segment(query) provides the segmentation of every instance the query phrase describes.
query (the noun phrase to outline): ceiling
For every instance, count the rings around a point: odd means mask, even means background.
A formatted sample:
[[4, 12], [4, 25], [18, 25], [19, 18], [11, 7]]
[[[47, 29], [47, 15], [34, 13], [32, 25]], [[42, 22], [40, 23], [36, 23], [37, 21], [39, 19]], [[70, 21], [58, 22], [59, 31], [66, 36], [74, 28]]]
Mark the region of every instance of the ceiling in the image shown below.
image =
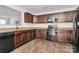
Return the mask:
[[34, 15], [41, 15], [46, 14], [55, 13], [67, 11], [77, 10], [75, 9], [79, 6], [77, 5], [8, 5], [6, 6], [19, 10], [17, 11], [25, 12], [29, 12], [33, 14]]
[[18, 5], [18, 7], [20, 7], [24, 9], [33, 13], [35, 13], [46, 12], [50, 11], [63, 9], [68, 8], [72, 8], [76, 6], [77, 5]]

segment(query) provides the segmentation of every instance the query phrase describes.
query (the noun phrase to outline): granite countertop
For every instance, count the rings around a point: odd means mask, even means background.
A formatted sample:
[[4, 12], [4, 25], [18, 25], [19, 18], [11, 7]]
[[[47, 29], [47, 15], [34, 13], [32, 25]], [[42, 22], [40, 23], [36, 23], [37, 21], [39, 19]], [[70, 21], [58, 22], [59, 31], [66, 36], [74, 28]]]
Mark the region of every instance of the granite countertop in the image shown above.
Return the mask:
[[22, 27], [24, 28], [15, 29], [17, 28], [0, 28], [0, 33], [9, 32], [19, 31], [23, 30], [27, 30], [38, 29], [48, 29], [43, 27], [41, 28], [38, 27], [37, 29], [37, 27], [33, 28], [35, 27], [30, 27], [26, 28]]
[[[18, 29], [14, 28], [0, 28], [0, 33], [7, 32], [12, 32], [17, 31], [26, 30], [39, 29], [49, 29], [45, 27], [26, 27], [28, 28], [23, 27]], [[61, 29], [64, 30], [74, 30], [71, 28], [59, 28], [60, 31]]]

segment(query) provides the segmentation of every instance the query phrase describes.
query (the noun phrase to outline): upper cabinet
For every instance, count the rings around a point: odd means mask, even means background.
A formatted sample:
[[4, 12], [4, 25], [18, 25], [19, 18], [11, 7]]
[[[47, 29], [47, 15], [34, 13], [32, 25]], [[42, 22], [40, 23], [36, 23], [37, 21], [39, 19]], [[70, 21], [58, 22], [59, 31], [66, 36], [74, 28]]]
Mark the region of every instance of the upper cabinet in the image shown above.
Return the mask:
[[57, 15], [58, 19], [57, 17], [58, 21], [59, 22], [72, 22], [73, 20], [73, 12], [69, 11], [70, 12], [66, 12], [60, 13]]
[[38, 16], [35, 16], [34, 21], [34, 23], [47, 23], [48, 21], [47, 22], [48, 18], [47, 20], [47, 15], [42, 15]]
[[73, 20], [73, 18], [74, 12], [70, 11], [69, 12], [65, 12], [59, 13], [48, 15], [48, 22], [51, 23], [58, 22], [59, 23], [68, 22], [72, 22]]
[[69, 22], [73, 22], [74, 12], [75, 11], [67, 11], [69, 12], [64, 12], [52, 14], [42, 15], [35, 16], [27, 12], [24, 13], [24, 22], [27, 23], [58, 23]]
[[24, 15], [24, 22], [27, 23], [33, 23], [33, 15], [27, 12], [25, 12]]
[[72, 22], [73, 20], [73, 12], [66, 12], [64, 13], [65, 17], [65, 22]]

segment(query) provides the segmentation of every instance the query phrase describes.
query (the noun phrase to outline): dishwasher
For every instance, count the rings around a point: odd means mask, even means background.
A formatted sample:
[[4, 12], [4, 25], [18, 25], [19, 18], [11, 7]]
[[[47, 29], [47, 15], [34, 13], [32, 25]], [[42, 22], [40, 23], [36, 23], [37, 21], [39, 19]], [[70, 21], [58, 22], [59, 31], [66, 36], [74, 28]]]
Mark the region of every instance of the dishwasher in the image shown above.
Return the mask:
[[11, 52], [14, 48], [14, 33], [12, 32], [8, 32], [4, 33], [0, 33], [0, 53], [7, 53]]

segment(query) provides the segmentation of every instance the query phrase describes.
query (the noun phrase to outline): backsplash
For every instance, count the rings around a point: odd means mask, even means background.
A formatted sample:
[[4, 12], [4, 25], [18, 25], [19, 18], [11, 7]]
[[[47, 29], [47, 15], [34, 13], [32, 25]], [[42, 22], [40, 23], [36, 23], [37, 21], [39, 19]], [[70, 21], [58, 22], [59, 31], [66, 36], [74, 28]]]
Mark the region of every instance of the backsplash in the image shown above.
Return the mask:
[[46, 27], [47, 29], [48, 25], [58, 25], [59, 29], [60, 27], [65, 28], [73, 28], [73, 23], [49, 23], [47, 24], [34, 24], [34, 27]]
[[[59, 28], [62, 28], [60, 27], [65, 28], [73, 28], [73, 23], [52, 23], [40, 24], [32, 24], [26, 23], [28, 24], [21, 25], [18, 27], [41, 27], [48, 28], [48, 25], [58, 25]], [[0, 25], [0, 28], [15, 28], [17, 26], [13, 25]]]

